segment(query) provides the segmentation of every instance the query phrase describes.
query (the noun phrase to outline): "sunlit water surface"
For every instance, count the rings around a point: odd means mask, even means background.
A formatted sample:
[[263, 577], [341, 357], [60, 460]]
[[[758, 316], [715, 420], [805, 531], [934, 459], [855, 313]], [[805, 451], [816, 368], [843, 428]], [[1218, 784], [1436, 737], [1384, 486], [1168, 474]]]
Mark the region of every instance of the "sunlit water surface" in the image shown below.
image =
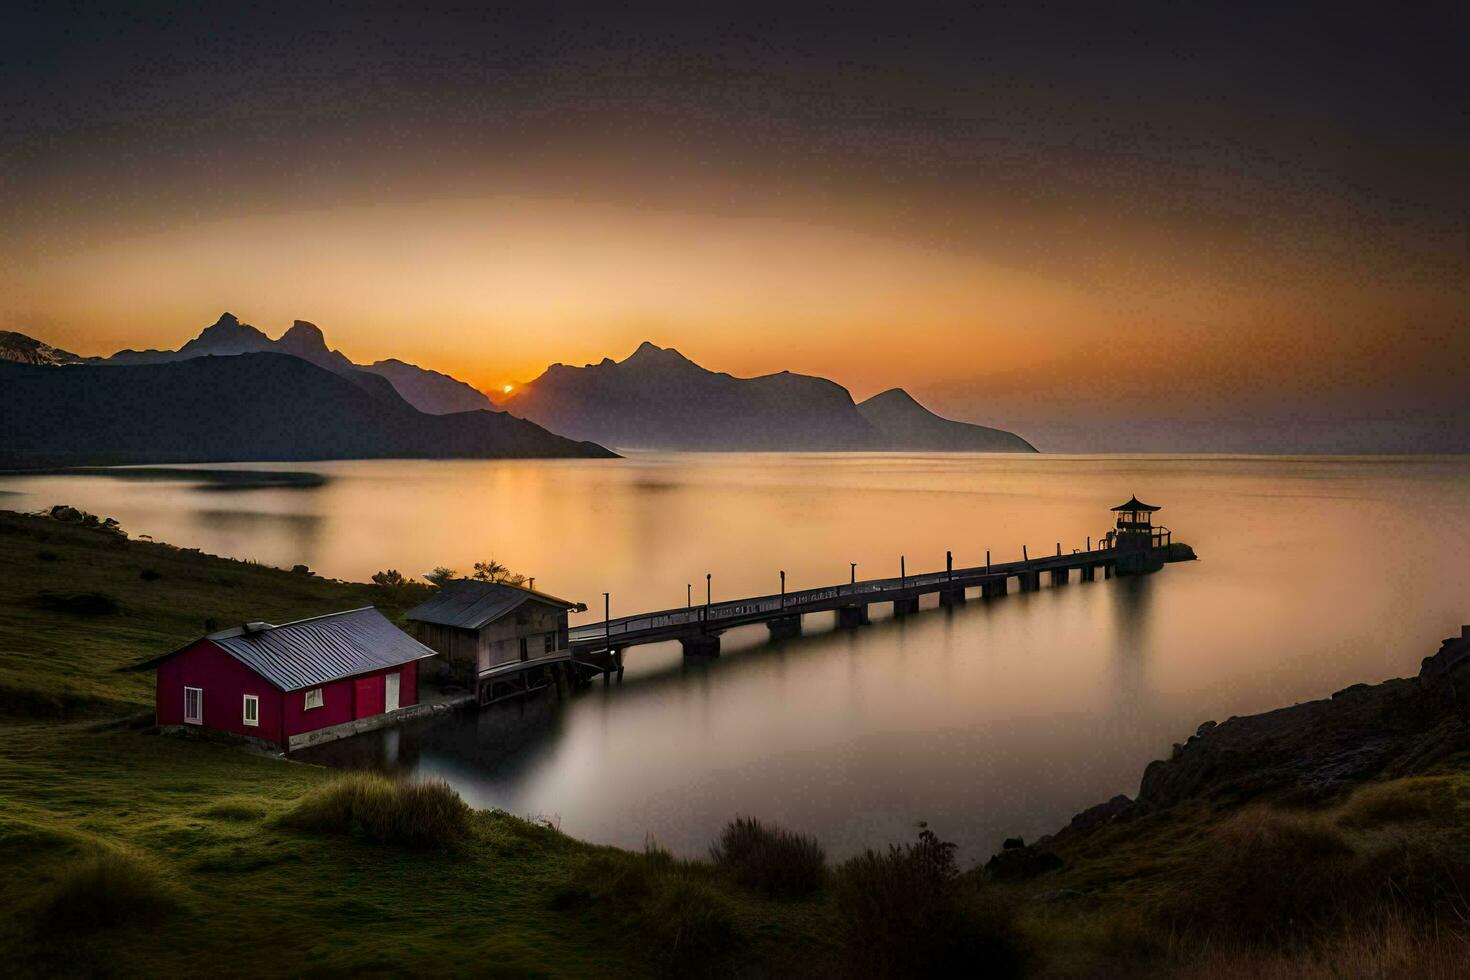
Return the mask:
[[1409, 673], [1470, 615], [1463, 560], [1470, 542], [1470, 459], [656, 454], [616, 461], [334, 462], [250, 468], [319, 472], [327, 482], [305, 489], [208, 490], [186, 477], [0, 476], [0, 507], [34, 509], [61, 501], [119, 519], [132, 534], [355, 580], [390, 566], [410, 573], [492, 557], [536, 577], [537, 587], [593, 606], [573, 623], [597, 620], [605, 590], [616, 615], [683, 604], [691, 582], [697, 602], [709, 571], [716, 600], [775, 591], [782, 568], [792, 590], [846, 580], [853, 560], [861, 577], [896, 575], [901, 554], [912, 572], [942, 568], [946, 548], [963, 564], [1083, 546], [1106, 528], [1109, 507], [1133, 494], [1165, 508], [1158, 517], [1202, 557], [1144, 578], [1079, 583], [983, 602], [895, 621], [878, 605], [870, 627], [838, 632], [828, 617], [808, 617], [805, 637], [772, 643], [761, 626], [727, 633], [719, 660], [684, 663], [674, 644], [630, 649], [625, 681], [559, 702], [549, 694], [456, 719], [365, 736], [319, 750], [315, 758], [335, 764], [370, 764], [449, 779], [472, 804], [549, 818], [577, 837], [637, 848], [649, 840], [697, 855], [731, 815], [751, 814], [816, 833], [836, 856], [910, 837], [921, 819], [980, 859], [1008, 835], [1038, 836], [1114, 793], [1135, 793], [1143, 767], [1206, 721], [1324, 696], [1349, 684]]

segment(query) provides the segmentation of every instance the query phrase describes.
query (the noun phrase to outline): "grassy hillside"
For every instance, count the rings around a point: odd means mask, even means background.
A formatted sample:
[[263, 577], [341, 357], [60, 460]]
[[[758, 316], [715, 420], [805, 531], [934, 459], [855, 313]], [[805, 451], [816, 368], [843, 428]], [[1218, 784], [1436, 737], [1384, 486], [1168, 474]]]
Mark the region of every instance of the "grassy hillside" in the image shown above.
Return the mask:
[[[1350, 779], [1305, 803], [1281, 793], [1239, 791], [1261, 776], [1249, 755], [1220, 755], [1231, 781], [1154, 806], [1119, 803], [1037, 845], [1010, 849], [985, 869], [956, 870], [948, 847], [931, 836], [832, 867], [815, 841], [741, 821], [726, 831], [713, 860], [693, 862], [592, 846], [501, 812], [472, 812], [444, 789], [403, 787], [254, 755], [212, 739], [164, 737], [149, 732], [150, 676], [115, 670], [199, 635], [210, 617], [222, 626], [248, 618], [281, 621], [371, 602], [389, 609], [414, 597], [201, 555], [42, 518], [0, 513], [0, 861], [0, 953], [15, 975], [242, 975], [475, 973], [503, 976], [1180, 976], [1461, 976], [1470, 968], [1464, 925], [1470, 916], [1470, 765], [1451, 740], [1392, 780]], [[1233, 745], [1230, 721], [1149, 771], [1155, 784], [1174, 788], [1196, 757]], [[1339, 711], [1387, 715], [1365, 691], [1306, 711], [1323, 726]], [[1280, 715], [1278, 730], [1296, 732], [1294, 715]]]
[[395, 616], [397, 595], [364, 584], [347, 584], [249, 563], [227, 560], [148, 541], [135, 541], [105, 530], [0, 511], [0, 717], [68, 716], [152, 709], [152, 674], [116, 672], [119, 667], [151, 657], [202, 635], [211, 621], [218, 629], [249, 620], [284, 622], [330, 611], [376, 604]]

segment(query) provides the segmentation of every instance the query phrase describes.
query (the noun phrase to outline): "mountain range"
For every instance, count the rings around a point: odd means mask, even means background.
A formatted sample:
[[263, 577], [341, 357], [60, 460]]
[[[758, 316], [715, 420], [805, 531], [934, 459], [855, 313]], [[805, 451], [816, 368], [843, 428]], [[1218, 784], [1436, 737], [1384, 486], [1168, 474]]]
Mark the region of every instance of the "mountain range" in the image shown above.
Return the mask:
[[482, 392], [452, 377], [391, 358], [360, 366], [335, 349], [328, 349], [323, 333], [314, 323], [298, 320], [276, 341], [257, 328], [226, 312], [212, 325], [177, 350], [124, 350], [94, 362], [121, 365], [169, 363], [201, 356], [230, 356], [251, 353], [282, 353], [292, 355], [349, 378], [372, 393], [381, 395], [384, 381], [418, 411], [436, 415], [493, 408], [492, 403]]
[[[84, 358], [18, 333], [0, 333], [0, 360], [50, 367], [112, 369], [176, 367], [198, 361], [246, 359], [230, 379], [254, 392], [281, 384], [281, 367], [265, 354], [301, 361], [353, 387], [377, 403], [371, 417], [400, 416], [405, 409], [437, 417], [499, 409], [572, 440], [629, 449], [708, 451], [859, 451], [1036, 452], [1027, 441], [1007, 431], [940, 418], [897, 387], [857, 404], [845, 388], [827, 379], [788, 372], [745, 378], [708, 370], [674, 350], [645, 342], [623, 361], [605, 360], [579, 367], [557, 363], [498, 404], [465, 382], [394, 358], [361, 366], [328, 345], [319, 327], [298, 319], [276, 340], [227, 312], [177, 350], [123, 350], [104, 358]], [[382, 455], [382, 446], [347, 438], [336, 453], [304, 436], [298, 444], [281, 443], [282, 459], [321, 458], [318, 453]], [[418, 446], [412, 456], [461, 455], [469, 450]], [[174, 376], [165, 370], [149, 377], [161, 383]], [[252, 370], [263, 375], [253, 382], [245, 378]], [[1, 439], [0, 452], [16, 449]], [[198, 373], [183, 372], [179, 378], [198, 378]], [[414, 432], [431, 431], [420, 423]]]
[[569, 436], [619, 448], [703, 451], [756, 451], [917, 450], [991, 452], [1036, 452], [1023, 438], [1001, 430], [943, 419], [927, 410], [900, 388], [889, 390], [858, 405], [844, 387], [823, 378], [784, 372], [747, 379], [705, 369], [675, 350], [645, 342], [623, 361], [608, 359], [579, 367], [556, 364], [499, 403], [506, 410]]
[[602, 446], [565, 439], [527, 421], [489, 410], [436, 415], [420, 412], [396, 394], [386, 379], [377, 378], [385, 392], [301, 358], [280, 353], [244, 353], [234, 356], [189, 357], [181, 360], [125, 365], [80, 362], [61, 365], [0, 362], [0, 466], [112, 465], [146, 463], [387, 458], [612, 457]]

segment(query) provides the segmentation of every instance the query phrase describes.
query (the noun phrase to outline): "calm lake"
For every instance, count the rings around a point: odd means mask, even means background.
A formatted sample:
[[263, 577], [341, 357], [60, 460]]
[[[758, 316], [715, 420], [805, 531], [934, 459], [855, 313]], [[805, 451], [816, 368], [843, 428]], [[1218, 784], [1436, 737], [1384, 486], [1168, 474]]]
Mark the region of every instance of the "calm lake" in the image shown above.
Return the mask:
[[559, 701], [552, 695], [323, 747], [313, 758], [448, 778], [472, 804], [551, 819], [575, 837], [636, 848], [649, 840], [695, 856], [734, 814], [752, 814], [818, 835], [834, 857], [911, 837], [924, 819], [976, 861], [1009, 836], [1048, 833], [1084, 807], [1136, 789], [1143, 767], [1205, 722], [1327, 695], [1350, 684], [1410, 673], [1470, 616], [1464, 558], [1470, 551], [1470, 457], [1331, 458], [641, 454], [617, 461], [393, 461], [306, 463], [205, 469], [310, 472], [326, 478], [308, 486], [227, 487], [183, 474], [0, 477], [0, 506], [24, 511], [63, 502], [118, 519], [131, 534], [356, 580], [388, 567], [415, 574], [443, 564], [464, 571], [488, 556], [535, 577], [537, 587], [593, 607], [572, 624], [599, 620], [605, 590], [615, 616], [684, 604], [689, 583], [699, 602], [709, 572], [715, 600], [776, 591], [781, 568], [792, 590], [846, 581], [853, 561], [860, 577], [896, 576], [902, 554], [910, 572], [942, 569], [947, 548], [961, 564], [1081, 547], [1109, 526], [1108, 508], [1137, 493], [1202, 558], [1146, 577], [1072, 584], [892, 621], [887, 606], [874, 606], [872, 626], [837, 632], [828, 618], [808, 617], [803, 638], [771, 643], [763, 626], [726, 634], [720, 659], [684, 663], [676, 644], [629, 649], [625, 680]]

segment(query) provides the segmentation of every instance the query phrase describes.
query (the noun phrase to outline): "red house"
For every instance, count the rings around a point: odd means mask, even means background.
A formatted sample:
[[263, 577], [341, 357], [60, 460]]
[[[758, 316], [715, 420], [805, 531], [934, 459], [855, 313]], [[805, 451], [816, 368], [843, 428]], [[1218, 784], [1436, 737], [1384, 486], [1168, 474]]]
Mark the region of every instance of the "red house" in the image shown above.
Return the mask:
[[131, 669], [157, 668], [156, 715], [159, 726], [198, 726], [262, 740], [287, 749], [311, 733], [417, 704], [417, 663], [436, 653], [405, 634], [372, 606], [279, 625], [252, 623], [211, 634]]

